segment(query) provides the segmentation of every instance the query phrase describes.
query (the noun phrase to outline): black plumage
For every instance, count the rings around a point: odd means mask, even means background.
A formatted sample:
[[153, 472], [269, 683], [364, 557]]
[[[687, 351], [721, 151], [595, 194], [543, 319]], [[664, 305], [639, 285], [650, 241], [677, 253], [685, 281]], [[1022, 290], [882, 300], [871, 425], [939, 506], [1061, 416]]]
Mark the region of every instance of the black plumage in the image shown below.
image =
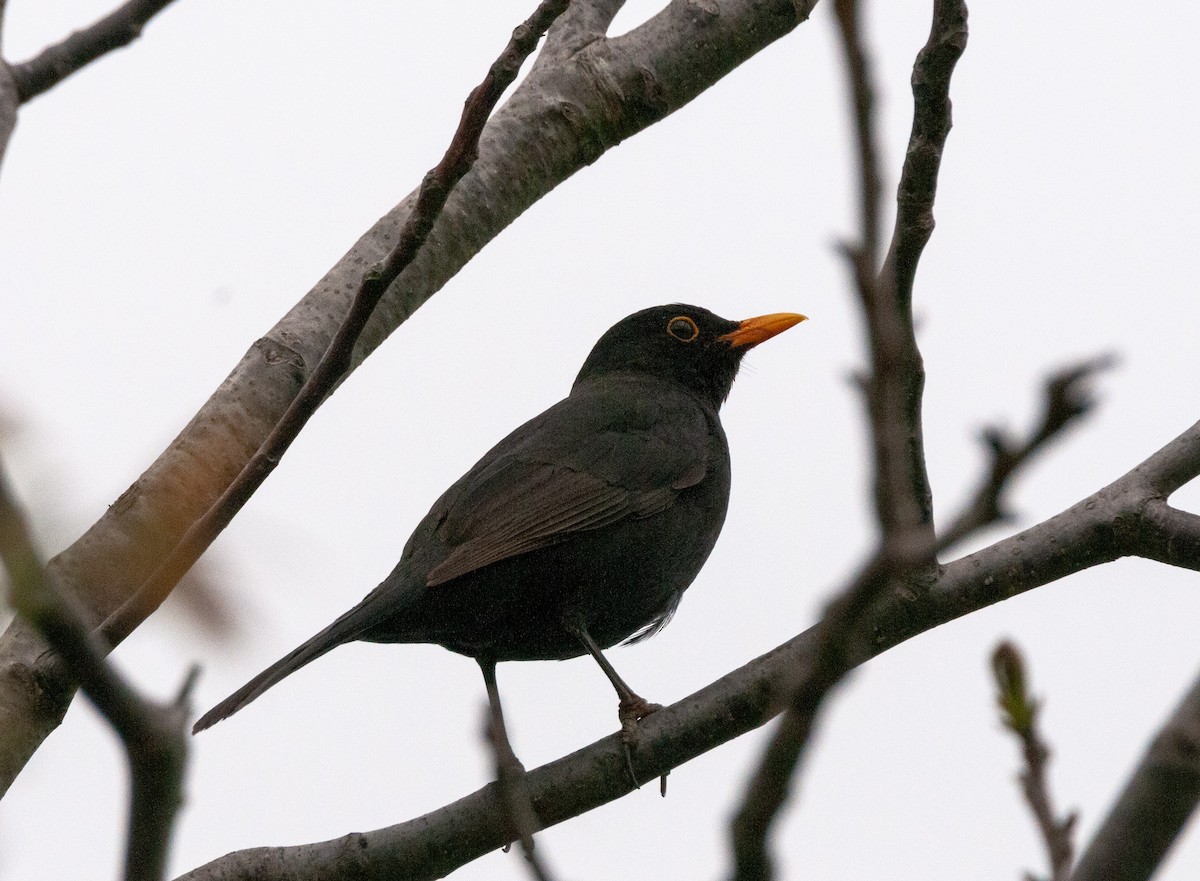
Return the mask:
[[678, 304], [645, 309], [619, 322], [601, 337], [582, 367], [568, 396], [512, 432], [444, 493], [418, 525], [391, 574], [358, 605], [212, 709], [195, 724], [197, 732], [232, 714], [289, 674], [344, 642], [435, 643], [478, 660], [489, 678], [497, 661], [558, 659], [593, 653], [621, 695], [623, 713], [639, 718], [652, 708], [619, 679], [599, 650], [654, 633], [665, 623], [712, 550], [725, 518], [730, 486], [729, 452], [718, 414], [747, 349], [804, 319], [787, 313], [733, 323], [699, 307]]

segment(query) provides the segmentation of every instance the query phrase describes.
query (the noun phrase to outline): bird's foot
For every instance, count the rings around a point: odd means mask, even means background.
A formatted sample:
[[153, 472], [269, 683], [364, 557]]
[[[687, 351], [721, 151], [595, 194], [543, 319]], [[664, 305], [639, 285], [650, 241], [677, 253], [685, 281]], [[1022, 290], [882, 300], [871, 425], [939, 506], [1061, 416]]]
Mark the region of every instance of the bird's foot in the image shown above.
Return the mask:
[[650, 702], [635, 695], [630, 698], [625, 698], [620, 701], [618, 714], [621, 725], [621, 740], [627, 744], [635, 744], [637, 737], [637, 722], [662, 708], [662, 705]]
[[662, 709], [662, 705], [649, 702], [638, 696], [634, 695], [629, 698], [623, 698], [619, 705], [619, 717], [621, 724], [621, 730], [620, 737], [622, 744], [627, 770], [635, 788], [641, 788], [634, 770], [632, 758], [632, 748], [636, 743], [638, 730], [637, 725], [638, 721], [655, 712]]
[[661, 703], [651, 703], [643, 697], [634, 696], [630, 697], [624, 697], [617, 708], [617, 716], [620, 720], [620, 739], [626, 743], [635, 743], [637, 739], [637, 724], [651, 713], [659, 712], [662, 707]]

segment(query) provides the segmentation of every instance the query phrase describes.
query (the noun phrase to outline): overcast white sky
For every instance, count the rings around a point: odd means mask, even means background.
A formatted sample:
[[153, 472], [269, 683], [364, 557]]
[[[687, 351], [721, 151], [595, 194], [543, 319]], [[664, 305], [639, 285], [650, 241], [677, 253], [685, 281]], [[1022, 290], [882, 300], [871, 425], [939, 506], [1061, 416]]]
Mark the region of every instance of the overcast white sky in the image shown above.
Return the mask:
[[[507, 431], [563, 395], [591, 344], [613, 321], [649, 304], [690, 300], [734, 319], [786, 309], [813, 319], [753, 353], [724, 412], [734, 459], [734, 494], [723, 539], [669, 628], [648, 643], [610, 653], [618, 669], [647, 698], [671, 703], [805, 628], [871, 541], [862, 422], [847, 376], [861, 361], [860, 337], [844, 271], [830, 244], [853, 229], [843, 83], [825, 3], [809, 21], [674, 116], [613, 150], [521, 217], [380, 349], [325, 407], [212, 552], [241, 621], [235, 642], [205, 641], [170, 605], [118, 650], [117, 660], [149, 693], [169, 694], [193, 660], [204, 666], [196, 707], [203, 710], [356, 602], [390, 570], [409, 532], [443, 488]], [[7, 462], [52, 554], [71, 541], [140, 474], [251, 345], [442, 153], [466, 94], [534, 3], [308, 3], [177, 0], [132, 48], [109, 57], [24, 108], [0, 178], [0, 403], [19, 431], [5, 438]], [[1122, 474], [1197, 419], [1196, 233], [1200, 226], [1199, 8], [1186, 4], [1123, 6], [975, 3], [970, 44], [954, 80], [955, 123], [941, 175], [936, 232], [919, 272], [916, 303], [929, 378], [925, 407], [929, 463], [939, 517], [950, 514], [981, 467], [975, 432], [989, 420], [1028, 426], [1044, 372], [1074, 358], [1114, 349], [1123, 362], [1099, 384], [1103, 407], [1024, 477], [1015, 495], [1023, 527], [1053, 514]], [[1055, 754], [1050, 774], [1059, 804], [1078, 807], [1085, 841], [1153, 732], [1199, 669], [1200, 590], [1195, 574], [1127, 560], [1048, 586], [912, 641], [860, 670], [832, 707], [778, 839], [785, 877], [822, 881], [854, 877], [1013, 879], [1045, 859], [1014, 782], [1019, 754], [997, 722], [985, 659], [1003, 635], [1025, 648]], [[344, 646], [196, 741], [171, 868], [176, 874], [240, 847], [315, 841], [403, 821], [477, 789], [490, 775], [480, 738], [484, 693], [475, 663], [435, 647]], [[726, 869], [726, 818], [764, 741], [759, 731], [674, 771], [666, 801], [652, 787], [538, 836], [561, 878], [718, 878]], [[125, 803], [123, 760], [113, 738], [80, 700], [0, 805], [0, 875], [7, 879], [108, 878], [118, 872]], [[532, 768], [615, 730], [615, 697], [593, 662], [502, 665], [500, 679], [517, 753]], [[928, 1], [871, 5], [890, 189], [910, 126], [909, 68], [928, 31]], [[10, 1], [4, 57], [17, 61], [109, 9], [110, 0]], [[525, 878], [518, 855], [495, 853], [455, 873], [463, 880]], [[1186, 838], [1160, 877], [1174, 881], [1200, 875], [1200, 839]], [[630, 1], [617, 29], [631, 28], [660, 5]], [[1189, 486], [1175, 500], [1200, 511], [1200, 490]]]

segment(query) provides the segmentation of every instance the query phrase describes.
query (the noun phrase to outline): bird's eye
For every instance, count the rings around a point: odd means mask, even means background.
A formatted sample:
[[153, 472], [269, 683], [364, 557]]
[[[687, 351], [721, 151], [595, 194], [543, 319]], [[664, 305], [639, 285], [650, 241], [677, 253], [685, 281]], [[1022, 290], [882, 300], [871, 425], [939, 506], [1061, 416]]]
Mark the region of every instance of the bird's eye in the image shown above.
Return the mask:
[[667, 327], [667, 332], [675, 338], [683, 342], [692, 342], [699, 336], [699, 330], [694, 320], [686, 316], [677, 316], [669, 321]]

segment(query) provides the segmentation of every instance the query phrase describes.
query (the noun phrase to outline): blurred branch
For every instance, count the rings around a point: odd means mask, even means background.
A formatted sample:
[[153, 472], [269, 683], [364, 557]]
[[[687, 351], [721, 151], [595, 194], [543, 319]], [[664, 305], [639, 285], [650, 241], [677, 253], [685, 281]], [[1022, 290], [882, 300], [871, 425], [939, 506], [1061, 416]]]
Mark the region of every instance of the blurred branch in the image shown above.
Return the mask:
[[1154, 875], [1200, 802], [1200, 681], [1199, 677], [1152, 741], [1111, 810], [1081, 855], [1070, 877], [1071, 881], [1146, 881]]
[[1072, 836], [1077, 817], [1073, 812], [1060, 821], [1053, 809], [1046, 769], [1050, 752], [1037, 727], [1040, 702], [1028, 695], [1024, 661], [1013, 643], [1005, 641], [996, 648], [992, 657], [992, 669], [998, 692], [997, 701], [1002, 713], [1002, 721], [1016, 736], [1022, 745], [1025, 767], [1019, 778], [1027, 801], [1033, 814], [1045, 845], [1051, 869], [1051, 881], [1067, 881], [1073, 856]]
[[877, 268], [879, 257], [881, 188], [874, 120], [874, 89], [870, 62], [861, 37], [860, 5], [858, 0], [834, 0], [834, 12], [839, 31], [850, 94], [858, 161], [859, 209], [860, 243], [842, 246], [856, 268], [860, 294], [868, 313], [878, 308]]
[[466, 174], [477, 158], [479, 139], [492, 110], [544, 33], [570, 0], [543, 0], [530, 18], [515, 29], [507, 46], [466, 100], [462, 117], [442, 160], [426, 174], [419, 189], [415, 206], [401, 229], [398, 240], [385, 257], [364, 272], [348, 313], [325, 353], [280, 420], [236, 478], [206, 512], [186, 531], [173, 549], [130, 598], [105, 620], [100, 629], [109, 645], [116, 646], [161, 604], [195, 559], [215, 539], [272, 472], [303, 427], [350, 368], [354, 348], [381, 298], [422, 248], [454, 185]]
[[868, 612], [890, 584], [917, 572], [930, 576], [936, 561], [929, 484], [924, 458], [920, 410], [924, 373], [912, 323], [911, 278], [898, 275], [897, 252], [912, 260], [902, 267], [913, 272], [929, 232], [917, 241], [911, 232], [914, 215], [928, 216], [930, 225], [940, 152], [949, 130], [949, 86], [951, 73], [966, 44], [966, 7], [960, 2], [935, 2], [929, 40], [914, 62], [914, 126], [897, 198], [900, 202], [891, 251], [881, 273], [878, 269], [880, 180], [873, 119], [874, 95], [867, 52], [862, 41], [858, 0], [836, 0], [835, 9], [849, 80], [858, 152], [861, 242], [843, 247], [853, 269], [871, 352], [871, 372], [864, 383], [874, 444], [877, 515], [882, 535], [880, 550], [845, 591], [827, 609], [816, 634], [815, 659], [800, 677], [786, 686], [787, 709], [763, 755], [730, 828], [736, 881], [764, 881], [773, 875], [767, 840], [771, 825], [788, 798], [792, 780], [826, 696], [853, 666], [854, 646]]
[[1105, 354], [1067, 367], [1052, 374], [1045, 382], [1042, 413], [1037, 424], [1028, 437], [1018, 442], [998, 426], [989, 426], [980, 433], [990, 455], [989, 468], [970, 501], [940, 534], [937, 545], [939, 551], [952, 547], [970, 535], [994, 523], [1010, 520], [1012, 516], [1005, 504], [1005, 496], [1017, 472], [1043, 450], [1067, 428], [1089, 413], [1095, 405], [1091, 392], [1091, 382], [1097, 373], [1115, 364], [1115, 355]]
[[20, 101], [17, 86], [13, 78], [11, 68], [0, 59], [0, 162], [2, 162], [9, 142], [15, 127]]
[[[789, 696], [785, 712], [761, 757], [748, 785], [742, 802], [731, 823], [733, 878], [737, 881], [765, 881], [774, 875], [767, 843], [770, 827], [790, 795], [791, 783], [815, 725], [816, 718], [826, 696], [856, 663], [862, 654], [854, 645], [854, 638], [875, 601], [894, 575], [912, 570], [901, 561], [889, 559], [882, 552], [866, 566], [851, 586], [830, 603], [821, 621], [813, 630], [811, 662], [803, 666], [797, 677], [786, 677], [778, 693]], [[915, 556], [915, 562], [925, 558], [923, 552]]]
[[155, 881], [164, 875], [171, 828], [182, 799], [182, 783], [187, 750], [186, 737], [187, 701], [198, 671], [193, 668], [172, 705], [159, 705], [145, 700], [106, 662], [104, 648], [88, 629], [85, 616], [70, 597], [46, 580], [22, 514], [10, 492], [5, 474], [0, 469], [0, 555], [9, 574], [13, 607], [32, 625], [61, 660], [95, 706], [114, 729], [124, 745], [129, 762], [131, 789], [125, 872], [125, 881]]
[[130, 0], [113, 12], [83, 29], [73, 33], [61, 42], [47, 48], [30, 60], [10, 66], [21, 104], [45, 92], [98, 58], [127, 45], [139, 37], [148, 21], [168, 6], [173, 0]]
[[551, 881], [550, 875], [535, 850], [534, 834], [541, 826], [524, 783], [525, 770], [513, 751], [507, 732], [495, 676], [495, 662], [481, 663], [488, 692], [488, 708], [484, 735], [493, 759], [500, 808], [509, 827], [510, 833], [519, 843], [531, 876], [536, 881]]
[[180, 581], [173, 592], [175, 601], [170, 609], [175, 625], [191, 635], [203, 638], [218, 646], [228, 646], [247, 637], [253, 616], [247, 617], [236, 605], [227, 589], [228, 573], [226, 566], [209, 554], [195, 564]]

